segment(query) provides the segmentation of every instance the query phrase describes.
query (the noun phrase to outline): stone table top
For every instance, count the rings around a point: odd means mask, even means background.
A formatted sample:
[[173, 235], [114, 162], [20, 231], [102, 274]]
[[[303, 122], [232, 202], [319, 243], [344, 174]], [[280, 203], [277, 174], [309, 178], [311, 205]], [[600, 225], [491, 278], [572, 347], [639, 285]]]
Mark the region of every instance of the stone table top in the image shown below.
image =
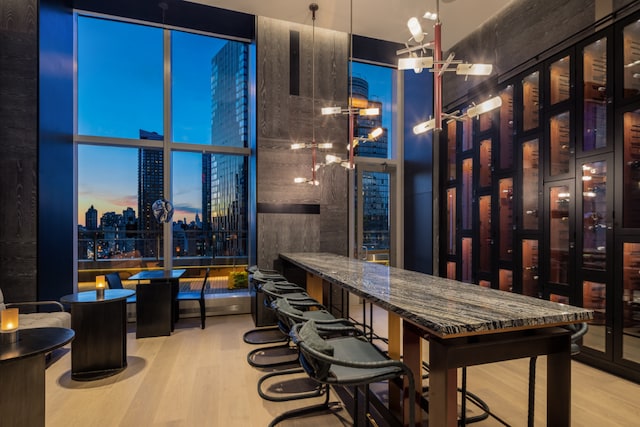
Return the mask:
[[587, 321], [593, 319], [593, 311], [573, 306], [504, 291], [497, 290], [430, 275], [368, 262], [329, 253], [281, 253], [280, 257], [329, 282], [337, 285], [417, 325], [432, 334], [444, 338], [558, 326]]

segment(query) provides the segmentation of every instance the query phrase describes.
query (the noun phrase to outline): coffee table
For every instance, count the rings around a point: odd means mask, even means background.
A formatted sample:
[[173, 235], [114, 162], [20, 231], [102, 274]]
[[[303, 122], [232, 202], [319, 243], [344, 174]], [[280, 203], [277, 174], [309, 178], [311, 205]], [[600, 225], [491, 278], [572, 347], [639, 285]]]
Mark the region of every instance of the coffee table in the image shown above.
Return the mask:
[[74, 337], [74, 331], [70, 329], [49, 327], [45, 328], [23, 329], [18, 331], [18, 341], [11, 344], [0, 344], [0, 413], [2, 426], [45, 426], [45, 378], [46, 354], [71, 342]]
[[127, 325], [127, 306], [126, 299], [134, 294], [134, 290], [124, 289], [106, 289], [103, 298], [98, 298], [95, 291], [88, 291], [67, 295], [61, 298], [60, 302], [71, 306], [72, 326], [76, 333], [76, 338], [72, 344], [72, 380], [86, 381], [104, 378], [115, 374], [127, 368], [127, 345], [126, 341]]

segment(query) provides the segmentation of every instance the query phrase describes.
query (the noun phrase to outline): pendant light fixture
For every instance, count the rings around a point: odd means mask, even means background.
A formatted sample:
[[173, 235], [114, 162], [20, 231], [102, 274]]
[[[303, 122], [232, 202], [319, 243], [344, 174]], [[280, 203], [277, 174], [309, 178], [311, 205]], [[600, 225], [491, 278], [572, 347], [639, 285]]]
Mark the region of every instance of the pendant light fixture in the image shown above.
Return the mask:
[[[440, 19], [439, 0], [436, 0], [436, 13], [426, 12], [422, 18], [434, 21], [433, 27], [434, 31], [434, 40], [423, 43], [426, 33], [423, 32], [419, 19], [415, 17], [410, 18], [406, 24], [412, 37], [405, 44], [406, 48], [396, 51], [397, 55], [409, 55], [406, 57], [400, 58], [398, 62], [398, 70], [405, 70], [412, 69], [418, 74], [425, 68], [434, 74], [434, 87], [433, 91], [434, 103], [434, 113], [435, 117], [418, 124], [413, 129], [414, 134], [419, 134], [432, 130], [441, 130], [443, 118], [449, 119], [462, 120], [466, 118], [473, 118], [500, 107], [502, 103], [501, 97], [497, 96], [479, 104], [470, 106], [464, 114], [455, 113], [445, 114], [442, 110], [442, 77], [445, 72], [454, 72], [458, 75], [469, 76], [483, 76], [490, 75], [492, 71], [492, 64], [471, 64], [455, 59], [455, 54], [451, 53], [446, 60], [442, 60], [441, 34], [442, 26]], [[429, 50], [432, 55], [427, 55]]]
[[291, 149], [295, 150], [302, 149], [311, 149], [312, 158], [311, 179], [303, 177], [298, 177], [294, 178], [294, 183], [307, 183], [313, 185], [319, 185], [319, 181], [317, 179], [317, 171], [323, 165], [317, 162], [317, 149], [332, 149], [332, 143], [317, 143], [315, 133], [315, 27], [316, 13], [320, 7], [315, 3], [310, 3], [309, 8], [312, 14], [312, 74], [311, 78], [312, 82], [312, 95], [311, 99], [312, 107], [311, 111], [312, 121], [312, 139], [310, 143], [295, 143], [291, 145]]
[[321, 108], [322, 115], [347, 115], [349, 120], [349, 141], [347, 145], [348, 155], [348, 159], [343, 159], [342, 157], [330, 154], [325, 157], [325, 162], [327, 165], [335, 163], [339, 164], [344, 167], [350, 169], [354, 169], [354, 163], [355, 147], [362, 142], [373, 141], [383, 133], [383, 128], [376, 128], [365, 137], [355, 137], [355, 130], [358, 117], [371, 116], [376, 116], [380, 115], [380, 108], [362, 108], [354, 106], [353, 97], [353, 0], [350, 0], [350, 5], [349, 60], [349, 95], [347, 108], [336, 106]]

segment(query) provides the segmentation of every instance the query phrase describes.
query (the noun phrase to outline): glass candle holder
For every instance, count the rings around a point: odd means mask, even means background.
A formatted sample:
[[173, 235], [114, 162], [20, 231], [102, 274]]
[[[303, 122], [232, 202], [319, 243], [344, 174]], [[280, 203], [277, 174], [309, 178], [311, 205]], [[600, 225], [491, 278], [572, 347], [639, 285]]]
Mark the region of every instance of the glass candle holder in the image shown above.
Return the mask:
[[105, 290], [106, 286], [105, 277], [104, 275], [100, 275], [96, 276], [96, 298], [99, 299], [103, 299], [105, 294]]
[[0, 311], [0, 341], [4, 344], [9, 344], [17, 342], [18, 338], [19, 316], [19, 312], [18, 308], [10, 308]]

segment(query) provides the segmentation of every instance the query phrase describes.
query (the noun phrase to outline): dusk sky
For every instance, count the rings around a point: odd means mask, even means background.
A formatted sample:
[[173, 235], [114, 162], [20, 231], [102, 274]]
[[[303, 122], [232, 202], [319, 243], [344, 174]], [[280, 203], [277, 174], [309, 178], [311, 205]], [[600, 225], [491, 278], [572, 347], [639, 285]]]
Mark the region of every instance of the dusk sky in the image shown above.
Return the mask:
[[[162, 29], [86, 17], [78, 17], [78, 135], [106, 136], [139, 139], [139, 129], [163, 134], [163, 64]], [[173, 141], [207, 145], [211, 143], [211, 60], [226, 41], [206, 36], [174, 31], [172, 35], [172, 110]], [[78, 223], [84, 225], [86, 212], [92, 204], [98, 211], [98, 217], [109, 211], [120, 213], [128, 207], [137, 211], [137, 167], [138, 151], [134, 148], [79, 145], [78, 153]], [[201, 215], [201, 153], [173, 153], [173, 203], [175, 208], [174, 221], [186, 218], [187, 222], [194, 221], [196, 212]], [[354, 63], [353, 74], [369, 81], [369, 97], [383, 102], [383, 125], [390, 129], [391, 109], [391, 69], [364, 64]]]

